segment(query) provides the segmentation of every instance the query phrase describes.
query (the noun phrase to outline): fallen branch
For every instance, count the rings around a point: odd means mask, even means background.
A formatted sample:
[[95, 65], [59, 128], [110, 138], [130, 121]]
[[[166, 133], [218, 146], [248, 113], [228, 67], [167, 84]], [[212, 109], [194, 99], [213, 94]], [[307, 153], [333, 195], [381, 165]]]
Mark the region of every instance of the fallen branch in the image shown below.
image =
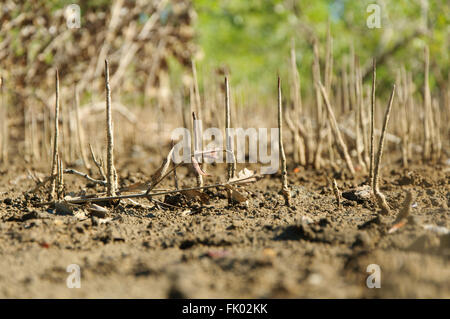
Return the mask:
[[77, 175], [86, 179], [93, 183], [103, 186], [106, 186], [106, 181], [102, 180], [98, 180], [91, 177], [88, 174], [80, 172], [74, 169], [65, 169], [64, 172], [64, 174], [70, 174]]
[[[257, 179], [261, 177], [252, 175], [241, 179], [231, 180], [229, 182], [213, 184], [200, 187], [195, 187], [176, 190], [166, 191], [146, 194], [146, 193], [133, 194], [125, 195], [114, 196], [100, 197], [80, 198], [70, 199], [66, 200], [67, 203], [76, 204], [85, 203], [92, 202], [90, 203], [110, 201], [123, 199], [138, 198], [150, 198], [154, 196], [167, 195], [185, 192], [187, 191], [208, 189], [222, 187], [226, 187], [226, 185], [236, 184], [240, 184], [244, 183], [249, 182], [253, 179]], [[42, 206], [55, 204], [55, 200], [50, 202], [38, 203], [37, 206]]]

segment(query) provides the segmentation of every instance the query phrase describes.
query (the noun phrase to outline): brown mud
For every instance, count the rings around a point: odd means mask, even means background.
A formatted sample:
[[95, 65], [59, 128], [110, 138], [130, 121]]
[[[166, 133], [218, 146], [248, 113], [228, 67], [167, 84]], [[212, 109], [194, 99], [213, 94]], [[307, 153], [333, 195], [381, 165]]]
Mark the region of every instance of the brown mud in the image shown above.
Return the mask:
[[[70, 214], [57, 213], [50, 207], [39, 207], [35, 203], [46, 200], [47, 189], [32, 195], [23, 194], [36, 185], [22, 165], [3, 167], [0, 176], [0, 297], [49, 298], [290, 298], [418, 298], [450, 298], [450, 234], [440, 234], [424, 227], [430, 225], [450, 229], [450, 167], [440, 163], [427, 166], [415, 164], [405, 170], [392, 162], [381, 169], [380, 187], [392, 209], [392, 216], [377, 216], [378, 210], [370, 200], [359, 202], [342, 199], [342, 209], [338, 209], [330, 180], [335, 178], [342, 192], [365, 183], [364, 175], [351, 180], [344, 174], [302, 168], [296, 174], [293, 167], [288, 166], [293, 208], [286, 208], [280, 192], [280, 175], [269, 176], [247, 187], [249, 204], [228, 205], [224, 190], [207, 190], [210, 200], [209, 206], [189, 200], [181, 202], [174, 198], [165, 198], [169, 202], [183, 207], [173, 209], [144, 200], [137, 200], [141, 205], [125, 200], [110, 208], [107, 218], [92, 217], [81, 208]], [[148, 163], [124, 163], [116, 164], [122, 186], [145, 180], [153, 170]], [[409, 223], [395, 232], [389, 233], [408, 190], [412, 190], [415, 197]], [[80, 177], [66, 175], [66, 191], [96, 193], [103, 191], [101, 186], [92, 185]], [[66, 283], [69, 264], [78, 264], [81, 270], [81, 289], [68, 289]], [[366, 284], [369, 264], [378, 264], [381, 270], [381, 288], [369, 289]], [[182, 186], [195, 185], [195, 176], [186, 176], [187, 169], [178, 170]], [[215, 182], [226, 176], [222, 167], [220, 176], [205, 177], [205, 184]], [[43, 166], [30, 169], [45, 176], [50, 168]], [[173, 181], [171, 177], [160, 186], [173, 189]]]

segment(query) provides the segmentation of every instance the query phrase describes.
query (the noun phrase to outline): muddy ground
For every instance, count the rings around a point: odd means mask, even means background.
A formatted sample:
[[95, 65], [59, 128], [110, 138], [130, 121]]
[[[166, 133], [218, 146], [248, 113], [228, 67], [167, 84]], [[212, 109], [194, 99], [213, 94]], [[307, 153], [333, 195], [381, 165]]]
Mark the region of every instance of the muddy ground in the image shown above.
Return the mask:
[[[225, 191], [207, 191], [210, 197], [210, 205], [189, 201], [184, 203], [170, 200], [183, 208], [171, 209], [139, 199], [140, 206], [125, 200], [111, 208], [107, 218], [92, 217], [82, 209], [66, 214], [35, 204], [45, 200], [47, 191], [43, 189], [34, 195], [23, 195], [36, 184], [27, 174], [27, 168], [43, 177], [49, 170], [48, 166], [15, 165], [0, 168], [0, 297], [5, 298], [228, 298], [371, 298], [376, 297], [387, 298], [450, 298], [450, 234], [443, 234], [450, 226], [450, 167], [446, 164], [421, 165], [417, 163], [405, 170], [395, 163], [398, 157], [387, 154], [381, 177], [381, 188], [393, 210], [393, 216], [379, 217], [371, 201], [359, 202], [344, 199], [339, 211], [327, 178], [336, 178], [341, 190], [346, 191], [365, 182], [364, 175], [352, 179], [325, 169], [321, 171], [288, 167], [294, 207], [288, 210], [280, 194], [279, 175], [268, 176], [247, 188], [251, 193], [247, 204], [228, 206]], [[132, 163], [119, 161], [117, 165], [121, 186], [145, 180], [158, 165], [144, 161]], [[410, 223], [393, 233], [388, 234], [408, 190], [415, 193]], [[102, 187], [90, 184], [81, 178], [67, 175], [66, 191], [94, 193], [103, 191]], [[381, 268], [381, 289], [370, 289], [366, 286], [367, 266], [375, 263]], [[66, 284], [69, 264], [78, 264], [81, 270], [81, 289], [69, 289]], [[181, 184], [194, 186], [195, 178], [180, 170]], [[204, 178], [206, 184], [225, 178], [221, 175]], [[428, 229], [423, 225], [440, 226], [441, 234]], [[173, 182], [170, 178], [162, 187], [173, 188]]]

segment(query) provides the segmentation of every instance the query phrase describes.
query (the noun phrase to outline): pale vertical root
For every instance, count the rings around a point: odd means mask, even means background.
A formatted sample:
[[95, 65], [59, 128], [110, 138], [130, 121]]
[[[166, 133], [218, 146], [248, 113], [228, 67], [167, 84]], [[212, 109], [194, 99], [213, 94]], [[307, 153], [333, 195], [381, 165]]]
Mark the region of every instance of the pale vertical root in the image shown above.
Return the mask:
[[[294, 108], [293, 111], [294, 123], [300, 122], [300, 117], [302, 113], [301, 85], [299, 73], [297, 67], [295, 51], [295, 44], [292, 38], [291, 47], [291, 64], [293, 83], [293, 104]], [[291, 130], [293, 135], [293, 143], [294, 161], [298, 160], [298, 163], [303, 166], [307, 165], [306, 164], [306, 160], [305, 149], [307, 146], [303, 138], [299, 135], [298, 130], [293, 129], [295, 130]]]
[[386, 215], [390, 213], [390, 208], [386, 201], [385, 196], [380, 192], [379, 187], [379, 177], [380, 165], [382, 157], [384, 144], [387, 128], [392, 107], [392, 104], [395, 93], [396, 87], [394, 83], [393, 87], [385, 114], [378, 149], [377, 155], [375, 163], [374, 174], [374, 186], [373, 191], [378, 204], [381, 210], [381, 214]]
[[315, 40], [313, 44], [313, 49], [314, 61], [312, 67], [312, 72], [315, 91], [316, 105], [316, 116], [317, 124], [316, 131], [317, 145], [314, 156], [314, 165], [315, 169], [320, 169], [322, 162], [321, 156], [322, 150], [322, 142], [324, 135], [322, 132], [325, 127], [323, 119], [322, 100], [320, 97], [320, 90], [317, 83], [321, 81], [320, 67], [319, 56], [319, 50], [317, 40]]
[[359, 81], [357, 72], [358, 68], [358, 60], [355, 56], [356, 61], [353, 63], [356, 65], [354, 69], [356, 74], [354, 75], [355, 93], [355, 127], [356, 145], [356, 149], [358, 164], [364, 171], [365, 165], [363, 159], [363, 142], [361, 134], [361, 118], [362, 100], [361, 93], [359, 85]]
[[[331, 35], [330, 21], [328, 18], [327, 26], [326, 49], [325, 61], [324, 80], [324, 84], [327, 91], [331, 93], [333, 70], [333, 39]], [[331, 127], [327, 124], [326, 130], [326, 134], [329, 158], [330, 163], [332, 167], [335, 167], [335, 157], [334, 150], [332, 146], [332, 142], [333, 142], [332, 138]], [[326, 121], [323, 122], [326, 123]]]
[[113, 151], [114, 145], [113, 132], [112, 125], [111, 102], [111, 96], [109, 80], [109, 65], [107, 60], [105, 60], [105, 77], [106, 99], [106, 125], [107, 147], [107, 174], [106, 178], [107, 182], [107, 192], [108, 196], [115, 196], [116, 192], [116, 183], [114, 163], [114, 155]]
[[[194, 147], [194, 156], [198, 163], [202, 162], [201, 159], [201, 153], [202, 151], [200, 139], [201, 139], [200, 133], [200, 129], [198, 126], [197, 120], [195, 112], [192, 112], [193, 124]], [[203, 178], [201, 174], [196, 173], [197, 187], [202, 187], [203, 185]]]
[[340, 151], [342, 157], [346, 163], [347, 167], [352, 175], [355, 175], [355, 171], [346, 145], [340, 133], [336, 119], [333, 111], [330, 104], [327, 94], [323, 85], [319, 82], [318, 84], [320, 88], [325, 104], [329, 117], [329, 121], [338, 147]]
[[[233, 142], [232, 138], [229, 134], [228, 130], [231, 128], [231, 118], [230, 101], [229, 84], [228, 77], [225, 77], [225, 129], [226, 127], [225, 133], [227, 149], [227, 151], [234, 152], [233, 149]], [[234, 177], [235, 175], [235, 164], [233, 160], [230, 164], [231, 157], [232, 156], [227, 153], [227, 170], [228, 180]]]
[[442, 143], [440, 134], [441, 124], [441, 113], [439, 107], [439, 103], [437, 99], [433, 99], [432, 103], [434, 118], [435, 131], [434, 132], [434, 139], [433, 146], [434, 144], [433, 151], [433, 159], [437, 161], [439, 161], [441, 157], [442, 151]]
[[55, 184], [55, 188], [56, 198], [59, 199], [59, 191], [60, 173], [60, 167], [59, 154], [57, 154], [56, 159], [56, 164], [57, 162], [56, 169], [56, 176], [54, 176]]
[[370, 185], [372, 188], [373, 193], [374, 191], [374, 155], [374, 121], [375, 117], [376, 89], [376, 60], [377, 59], [373, 58], [372, 81], [371, 97], [370, 118], [370, 156], [369, 179]]
[[313, 75], [314, 86], [316, 89], [316, 111], [317, 121], [319, 124], [322, 120], [322, 100], [320, 99], [320, 95], [319, 90], [317, 86], [317, 83], [321, 81], [320, 65], [319, 56], [319, 50], [317, 40], [313, 42], [313, 52], [314, 58], [312, 67]]
[[1, 159], [2, 163], [7, 163], [8, 161], [8, 145], [9, 139], [8, 116], [8, 108], [6, 103], [5, 102], [5, 98], [4, 85], [5, 85], [3, 77], [0, 77], [0, 92], [1, 112], [2, 116], [1, 120], [2, 126], [2, 134]]
[[431, 98], [429, 84], [429, 51], [427, 46], [425, 46], [424, 55], [425, 55], [424, 72], [424, 93], [423, 91], [424, 97], [424, 133], [423, 156], [423, 160], [430, 159], [431, 155], [432, 145], [432, 129]]
[[366, 101], [364, 97], [364, 91], [363, 82], [360, 65], [358, 59], [357, 69], [356, 67], [357, 75], [357, 84], [360, 103], [360, 120], [362, 133], [363, 143], [364, 148], [363, 149], [363, 160], [366, 172], [370, 164], [369, 156], [369, 132], [367, 126], [368, 121], [367, 118], [367, 105]]
[[199, 119], [202, 119], [202, 111], [200, 94], [199, 89], [197, 73], [195, 61], [193, 58], [191, 61], [192, 66], [193, 82], [194, 88], [193, 86], [195, 97], [195, 106], [196, 106], [194, 110], [196, 113]]
[[64, 197], [64, 172], [63, 163], [62, 159], [61, 159], [58, 154], [57, 162], [58, 160], [58, 167], [57, 186], [57, 195], [58, 199], [63, 199]]
[[407, 77], [405, 67], [404, 69], [404, 65], [401, 69], [399, 82], [401, 83], [401, 94], [399, 91], [398, 97], [399, 95], [401, 109], [400, 110], [401, 117], [400, 122], [401, 122], [402, 138], [402, 150], [401, 148], [402, 154], [402, 167], [408, 167], [408, 161], [409, 137], [410, 130], [409, 126], [409, 122], [408, 109], [410, 96], [409, 95], [410, 92]]
[[337, 183], [335, 179], [333, 179], [333, 192], [336, 198], [336, 202], [338, 207], [338, 210], [341, 210], [342, 206], [341, 193], [338, 187]]
[[58, 153], [58, 148], [59, 126], [59, 96], [59, 74], [58, 69], [56, 69], [55, 78], [55, 106], [54, 129], [53, 147], [52, 160], [52, 164], [51, 173], [52, 177], [51, 188], [51, 198], [55, 198], [56, 194], [56, 179], [55, 177], [58, 173], [58, 162], [57, 162], [59, 154]]
[[[192, 132], [194, 128], [193, 127], [192, 122], [190, 119], [191, 115], [192, 117], [192, 112], [194, 112], [196, 108], [195, 105], [195, 97], [194, 86], [192, 83], [189, 88], [189, 104], [186, 105], [185, 115], [186, 117], [186, 121], [188, 124], [189, 125], [185, 127]], [[193, 146], [193, 139], [191, 139], [191, 150]]]
[[79, 110], [79, 94], [77, 85], [75, 83], [74, 90], [74, 101], [75, 111], [76, 123], [77, 137], [79, 149], [83, 163], [83, 164], [89, 172], [91, 168], [88, 161], [85, 149], [84, 140], [84, 136], [80, 119]]
[[407, 121], [408, 127], [408, 136], [407, 153], [408, 159], [412, 159], [412, 142], [414, 137], [414, 133], [416, 130], [416, 126], [417, 124], [415, 120], [416, 118], [415, 114], [416, 110], [415, 102], [414, 97], [415, 90], [412, 79], [412, 73], [407, 71], [406, 75], [407, 91], [409, 96], [407, 105], [405, 110], [406, 114]]
[[[196, 64], [194, 59], [191, 60], [192, 64], [192, 70], [194, 83], [195, 103], [195, 110], [198, 120], [204, 120], [203, 115], [204, 114], [208, 115], [207, 114], [207, 109], [203, 110], [203, 106], [201, 102], [197, 72]], [[203, 170], [206, 170], [207, 164], [202, 160], [200, 165]], [[203, 185], [203, 181], [201, 176], [200, 175], [202, 185]], [[199, 156], [202, 158], [202, 155]]]
[[282, 103], [281, 84], [281, 80], [278, 75], [278, 118], [279, 140], [279, 148], [281, 164], [282, 191], [281, 191], [285, 201], [286, 206], [291, 207], [291, 200], [290, 191], [288, 186], [287, 173], [286, 160], [283, 143], [282, 116]]
[[[291, 115], [294, 119], [298, 119], [300, 111], [298, 108], [298, 95], [297, 88], [298, 86], [296, 74], [296, 68], [295, 45], [294, 40], [292, 37], [291, 42], [290, 59], [292, 75], [291, 95], [292, 101], [292, 106]], [[292, 148], [292, 158], [294, 163], [299, 164], [300, 162], [299, 153], [300, 141], [298, 133], [294, 126], [291, 127], [288, 123], [288, 127], [291, 132]]]

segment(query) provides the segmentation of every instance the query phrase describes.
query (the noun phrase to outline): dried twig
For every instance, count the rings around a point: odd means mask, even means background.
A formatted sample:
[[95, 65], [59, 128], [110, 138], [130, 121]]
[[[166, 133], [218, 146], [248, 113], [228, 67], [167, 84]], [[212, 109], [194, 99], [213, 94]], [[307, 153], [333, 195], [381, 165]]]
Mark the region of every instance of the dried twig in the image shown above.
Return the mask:
[[197, 75], [196, 64], [194, 59], [192, 59], [191, 62], [192, 70], [194, 85], [193, 87], [195, 96], [195, 110], [200, 120], [202, 117], [202, 111], [200, 94], [199, 89], [198, 79]]
[[108, 62], [109, 61], [105, 60], [105, 77], [106, 99], [106, 124], [107, 146], [107, 174], [106, 178], [107, 184], [107, 192], [108, 196], [114, 196], [116, 192], [116, 186], [114, 162], [114, 156], [113, 151], [114, 145], [112, 124], [111, 105], [111, 95], [109, 81], [109, 67]]
[[62, 172], [64, 172], [64, 174], [68, 174], [77, 175], [86, 179], [91, 182], [102, 186], [106, 186], [106, 181], [104, 180], [98, 180], [91, 177], [87, 174], [82, 172], [80, 172], [74, 169], [66, 169]]
[[[230, 104], [229, 88], [229, 84], [228, 77], [225, 77], [225, 125], [226, 125], [225, 129], [226, 143], [227, 147], [227, 151], [232, 152], [233, 152], [233, 143], [232, 138], [229, 134], [229, 130], [231, 127]], [[235, 174], [235, 164], [233, 160], [230, 164], [230, 157], [231, 156], [227, 155], [227, 159], [228, 165], [227, 164], [228, 179], [234, 178]]]
[[57, 186], [57, 195], [58, 199], [62, 199], [64, 196], [64, 184], [63, 163], [62, 159], [58, 156], [58, 167]]
[[[55, 93], [56, 91], [55, 100], [55, 108], [54, 129], [53, 150], [52, 159], [51, 176], [56, 176], [58, 173], [57, 167], [58, 165], [57, 160], [58, 156], [58, 146], [59, 128], [58, 124], [59, 118], [59, 74], [58, 69], [56, 69], [55, 78]], [[56, 194], [56, 181], [57, 180], [53, 179], [51, 185], [51, 197], [54, 198]]]
[[279, 140], [279, 148], [281, 164], [282, 189], [281, 191], [285, 200], [285, 204], [290, 207], [291, 205], [290, 201], [291, 197], [288, 185], [287, 175], [286, 160], [283, 143], [282, 118], [282, 103], [281, 84], [281, 80], [278, 75], [278, 118]]
[[317, 83], [321, 82], [320, 63], [319, 54], [318, 41], [317, 39], [313, 41], [313, 52], [314, 58], [312, 66], [312, 71], [313, 83], [315, 91], [316, 105], [316, 113], [317, 117], [316, 119], [317, 123], [316, 128], [316, 136], [317, 140], [315, 152], [314, 157], [314, 169], [320, 169], [322, 163], [321, 152], [322, 154], [323, 142], [324, 134], [322, 134], [323, 130], [326, 126], [326, 122], [323, 118], [323, 111], [322, 100], [320, 97], [320, 89]]
[[[301, 87], [300, 76], [297, 67], [296, 57], [295, 50], [295, 44], [292, 38], [291, 47], [291, 67], [292, 71], [293, 91], [293, 107], [292, 114], [294, 118], [295, 123], [300, 123], [300, 116], [302, 112], [302, 106]], [[302, 138], [299, 134], [298, 130], [296, 130], [294, 125], [290, 126], [288, 123], [288, 126], [291, 131], [293, 138], [293, 154], [294, 162], [298, 159], [299, 165], [306, 166], [306, 161], [305, 149], [307, 146]]]
[[103, 166], [103, 162], [100, 158], [98, 161], [95, 155], [91, 144], [89, 144], [89, 146], [91, 157], [92, 160], [97, 167], [100, 175], [102, 178], [102, 180], [106, 181], [106, 177], [104, 173]]
[[390, 213], [390, 209], [385, 199], [384, 195], [380, 192], [379, 187], [379, 177], [380, 165], [383, 152], [384, 142], [390, 114], [392, 106], [393, 99], [395, 94], [395, 84], [394, 84], [386, 110], [384, 118], [382, 131], [379, 143], [378, 151], [375, 163], [374, 174], [374, 185], [373, 189], [375, 197], [383, 215], [386, 215]]
[[329, 121], [338, 146], [340, 150], [341, 155], [345, 161], [348, 168], [351, 174], [354, 175], [355, 171], [349, 154], [345, 143], [341, 136], [335, 116], [330, 104], [327, 94], [323, 85], [319, 82], [318, 84], [320, 88], [329, 116]]
[[[176, 190], [158, 192], [146, 194], [146, 193], [133, 194], [116, 196], [98, 197], [67, 199], [65, 202], [75, 204], [91, 202], [103, 202], [123, 199], [136, 198], [150, 198], [154, 196], [168, 195], [172, 194], [181, 193], [193, 190], [200, 190], [223, 187], [226, 188], [226, 185], [240, 184], [252, 182], [258, 180], [260, 176], [250, 176], [239, 179], [234, 179], [227, 182], [214, 184], [210, 185], [206, 185], [201, 187], [195, 187]], [[38, 203], [37, 206], [53, 205], [56, 202], [52, 201], [50, 202]]]
[[[193, 124], [194, 145], [194, 158], [197, 162], [199, 161], [204, 162], [200, 159], [202, 159], [202, 155], [200, 154], [202, 146], [201, 143], [201, 138], [200, 136], [201, 128], [197, 126], [201, 123], [196, 121], [197, 120], [195, 112], [192, 112]], [[197, 186], [203, 186], [203, 178], [201, 174], [196, 174]]]
[[425, 53], [424, 76], [424, 92], [423, 90], [424, 98], [424, 134], [423, 155], [423, 159], [426, 160], [431, 158], [431, 153], [433, 145], [433, 126], [431, 101], [431, 97], [429, 85], [429, 50], [427, 46], [425, 46], [424, 55]]

